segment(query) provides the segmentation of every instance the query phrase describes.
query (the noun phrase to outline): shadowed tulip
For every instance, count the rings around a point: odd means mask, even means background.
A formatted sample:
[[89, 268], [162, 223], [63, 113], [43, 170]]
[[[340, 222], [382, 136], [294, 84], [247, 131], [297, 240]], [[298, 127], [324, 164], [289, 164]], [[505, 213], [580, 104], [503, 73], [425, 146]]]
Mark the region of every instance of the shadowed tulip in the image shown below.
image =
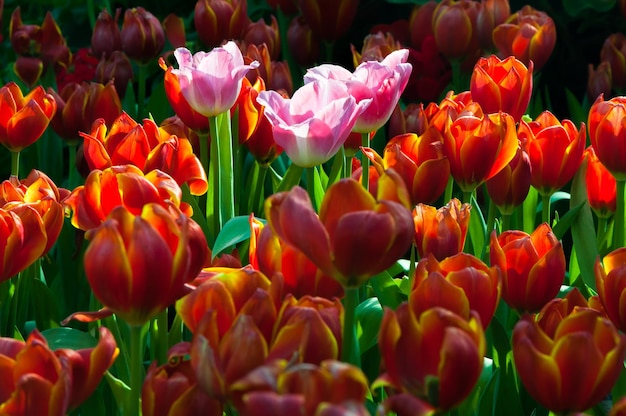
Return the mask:
[[230, 109], [236, 101], [241, 89], [242, 79], [250, 69], [256, 68], [259, 64], [255, 61], [248, 65], [244, 65], [244, 61], [241, 52], [235, 43], [231, 41], [221, 47], [217, 47], [209, 52], [198, 52], [193, 55], [185, 48], [178, 48], [173, 52], [180, 68], [172, 70], [172, 74], [178, 78], [181, 93], [190, 106], [197, 112], [207, 117], [218, 115]]
[[469, 321], [446, 309], [439, 307], [431, 308], [417, 315], [407, 303], [403, 303], [395, 311], [385, 309], [379, 335], [379, 346], [385, 370], [374, 383], [373, 388], [384, 386], [393, 387], [404, 393], [408, 393], [425, 400], [441, 411], [446, 411], [460, 404], [471, 392], [482, 370], [484, 353], [486, 348], [484, 334], [479, 318], [473, 312]]
[[117, 22], [118, 22], [121, 11], [121, 9], [117, 9], [114, 16], [111, 15], [106, 8], [100, 11], [94, 26], [91, 38], [91, 49], [93, 56], [99, 59], [104, 56], [105, 58], [111, 55], [114, 51], [118, 51], [122, 50], [121, 32]]
[[[478, 34], [476, 30], [476, 23], [480, 4], [474, 1], [468, 0], [442, 0], [433, 11], [432, 24], [433, 32], [438, 50], [449, 60], [461, 60], [475, 54], [479, 49], [478, 38]], [[449, 29], [454, 26], [454, 30]]]
[[509, 18], [511, 13], [509, 0], [481, 0], [481, 5], [478, 12], [476, 24], [477, 28], [479, 43], [482, 49], [486, 51], [492, 51], [495, 47], [493, 39], [493, 32], [494, 28], [503, 23]]
[[439, 261], [463, 251], [469, 225], [471, 205], [467, 203], [463, 204], [456, 198], [439, 209], [435, 207], [423, 204], [417, 204], [413, 210], [414, 233], [414, 242], [420, 258], [425, 258], [430, 254]]
[[198, 33], [198, 37], [204, 45], [211, 48], [219, 46], [226, 40], [235, 39], [241, 39], [250, 21], [248, 17], [247, 4], [247, 0], [198, 0], [195, 6], [193, 18], [195, 27]]
[[253, 44], [258, 46], [262, 44], [266, 44], [271, 60], [277, 60], [281, 51], [281, 42], [278, 24], [275, 15], [270, 15], [270, 25], [266, 24], [264, 20], [260, 19], [256, 22], [250, 23], [246, 29], [242, 40], [247, 44]]
[[502, 290], [502, 297], [509, 306], [520, 312], [536, 312], [557, 295], [563, 282], [566, 266], [564, 251], [561, 243], [556, 237], [547, 223], [542, 223], [530, 235], [524, 232], [516, 230], [505, 231], [497, 237], [495, 231], [491, 234], [490, 251], [491, 266], [497, 266], [503, 271]]
[[313, 33], [309, 24], [303, 16], [299, 15], [293, 18], [290, 23], [287, 32], [287, 44], [291, 55], [296, 63], [303, 67], [308, 67], [314, 65], [319, 59], [321, 46], [321, 42]]
[[295, 91], [291, 99], [285, 98], [276, 91], [261, 91], [256, 100], [265, 107], [264, 114], [269, 120], [273, 127], [274, 139], [277, 144], [282, 147], [293, 163], [302, 167], [313, 167], [327, 161], [336, 154], [347, 139], [358, 118], [371, 102], [371, 98], [362, 99], [358, 101], [350, 92], [345, 82], [330, 79], [328, 80], [315, 80], [306, 84]]
[[585, 181], [588, 201], [591, 208], [598, 217], [609, 218], [616, 210], [616, 181], [612, 174], [610, 173], [598, 158], [593, 147], [589, 146], [585, 151], [584, 156], [587, 162]]
[[96, 81], [102, 84], [106, 84], [112, 81], [119, 96], [119, 97], [124, 98], [129, 83], [133, 78], [133, 67], [128, 57], [124, 52], [115, 50], [106, 58], [103, 56], [96, 67]]
[[299, 8], [314, 34], [323, 41], [335, 41], [343, 36], [349, 30], [354, 20], [360, 0], [297, 0]]
[[626, 288], [626, 253], [626, 248], [619, 248], [612, 251], [601, 260], [598, 258], [595, 264], [595, 277], [596, 285], [600, 301], [607, 315], [619, 330], [626, 331], [626, 307], [623, 299]]
[[275, 194], [266, 201], [266, 216], [274, 232], [280, 239], [302, 251], [316, 266], [339, 281], [345, 287], [358, 287], [370, 277], [388, 268], [404, 254], [409, 247], [413, 236], [413, 222], [409, 210], [400, 203], [386, 200], [378, 201], [354, 179], [343, 179], [328, 188], [321, 205], [319, 218], [312, 207], [306, 190], [296, 186], [291, 191]]
[[587, 95], [587, 97], [590, 102], [594, 102], [601, 94], [604, 96], [610, 97], [613, 89], [613, 80], [611, 67], [608, 61], [601, 61], [595, 69], [592, 63], [588, 65]]
[[598, 97], [589, 110], [588, 119], [589, 138], [592, 145], [598, 158], [617, 180], [626, 180], [626, 129], [623, 127], [626, 120], [626, 97], [615, 97], [605, 101], [602, 95]]
[[95, 296], [104, 306], [133, 326], [142, 325], [180, 298], [188, 291], [185, 285], [196, 277], [200, 271], [208, 253], [206, 239], [199, 226], [180, 212], [172, 205], [169, 210], [156, 203], [144, 204], [140, 214], [136, 215], [123, 206], [116, 206], [100, 226], [87, 232], [86, 237], [90, 241], [84, 256], [85, 273]]
[[[610, 70], [612, 85], [619, 89], [626, 87], [626, 35], [620, 32], [609, 35], [605, 40], [600, 51], [600, 62], [602, 63], [606, 62]], [[595, 100], [598, 97], [591, 97], [591, 100]]]
[[550, 195], [561, 188], [571, 180], [582, 162], [586, 139], [586, 130], [583, 122], [578, 130], [572, 121], [568, 120], [559, 121], [551, 112], [545, 110], [533, 121], [527, 122], [523, 119], [518, 126], [518, 136], [524, 150], [528, 153], [531, 165], [531, 185], [536, 188], [541, 195]]
[[165, 44], [165, 35], [163, 27], [160, 21], [150, 12], [141, 7], [135, 7], [126, 9], [120, 35], [121, 39], [122, 49], [129, 58], [142, 64], [146, 64], [159, 56], [162, 51]]
[[421, 259], [417, 265], [413, 287], [409, 296], [409, 302], [416, 315], [435, 306], [443, 307], [456, 313], [466, 319], [470, 319], [470, 311], [474, 310], [478, 315], [484, 328], [487, 328], [495, 312], [500, 299], [501, 271], [496, 267], [489, 267], [475, 256], [465, 253], [459, 253], [439, 261], [432, 256]]
[[512, 160], [496, 175], [486, 181], [486, 186], [488, 194], [492, 201], [503, 215], [511, 215], [516, 207], [522, 204], [527, 197], [531, 184], [531, 164], [528, 154], [518, 146], [517, 152]]
[[56, 112], [57, 106], [53, 96], [49, 94], [40, 86], [35, 87], [24, 96], [19, 86], [12, 81], [0, 88], [0, 143], [12, 152], [18, 152], [36, 142], [42, 135]]
[[485, 113], [495, 113], [499, 111], [509, 113], [517, 123], [525, 113], [532, 94], [532, 87], [533, 63], [531, 62], [528, 68], [513, 56], [500, 60], [495, 54], [485, 58], [480, 58], [474, 67], [470, 83], [470, 88], [472, 99], [480, 104]]
[[548, 336], [531, 316], [525, 315], [515, 326], [512, 338], [512, 347], [514, 362], [521, 381], [531, 396], [547, 409], [555, 413], [583, 412], [595, 406], [610, 392], [621, 371], [626, 350], [626, 336], [622, 334], [606, 319], [595, 310], [582, 308], [563, 319], [558, 325], [553, 336]]

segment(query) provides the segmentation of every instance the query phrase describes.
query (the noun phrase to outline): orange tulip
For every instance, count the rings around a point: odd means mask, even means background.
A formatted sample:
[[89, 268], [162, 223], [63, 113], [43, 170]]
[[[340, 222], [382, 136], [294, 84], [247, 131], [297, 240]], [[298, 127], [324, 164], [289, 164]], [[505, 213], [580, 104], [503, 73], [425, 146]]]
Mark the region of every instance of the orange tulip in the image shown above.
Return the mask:
[[107, 328], [101, 327], [99, 331], [100, 335], [97, 345], [92, 348], [76, 350], [64, 349], [51, 350], [45, 338], [35, 329], [25, 342], [9, 338], [0, 338], [0, 414], [39, 415], [63, 415], [76, 408], [94, 392], [105, 373], [113, 363], [119, 352], [112, 334]]
[[529, 155], [531, 166], [531, 185], [537, 189], [541, 195], [550, 195], [561, 188], [571, 180], [582, 162], [586, 139], [586, 130], [583, 122], [578, 130], [570, 120], [559, 121], [552, 113], [546, 110], [542, 113], [532, 122], [521, 121], [518, 130], [518, 136], [523, 148]]
[[275, 142], [272, 124], [266, 117], [260, 117], [257, 128], [256, 129], [244, 144], [248, 150], [261, 165], [267, 167], [283, 152], [283, 148]]
[[341, 332], [343, 308], [341, 302], [336, 298], [332, 301], [324, 298], [305, 296], [297, 301], [292, 295], [287, 295], [279, 312], [274, 329], [274, 335], [269, 349], [268, 360], [278, 359], [293, 360], [297, 362], [310, 363], [319, 365], [323, 360], [338, 359], [341, 348]]
[[623, 303], [622, 296], [626, 288], [625, 270], [626, 248], [618, 248], [605, 256], [602, 260], [598, 259], [595, 264], [595, 275], [596, 285], [600, 301], [607, 315], [616, 326], [622, 331], [626, 330], [626, 308]]
[[123, 112], [108, 129], [103, 119], [99, 119], [94, 122], [90, 133], [80, 133], [84, 140], [84, 156], [90, 169], [104, 169], [116, 165], [133, 164], [146, 173], [158, 169], [170, 175], [180, 185], [187, 183], [193, 195], [202, 195], [207, 191], [208, 185], [205, 172], [200, 161], [193, 152], [191, 144], [188, 139], [179, 137], [169, 134], [166, 130], [159, 127], [150, 119], [145, 119], [143, 125], [137, 123], [127, 113]]
[[585, 151], [584, 155], [587, 161], [587, 168], [585, 178], [587, 197], [590, 206], [598, 217], [610, 217], [616, 210], [616, 180], [601, 162], [596, 155], [594, 148], [590, 145]]
[[478, 35], [476, 31], [476, 22], [480, 3], [469, 0], [444, 0], [437, 5], [433, 12], [432, 23], [433, 31], [438, 50], [449, 60], [461, 60], [467, 57], [472, 56], [479, 50], [478, 39]]
[[549, 58], [556, 44], [556, 29], [555, 24], [551, 17], [544, 12], [534, 9], [531, 5], [527, 5], [513, 14], [503, 23], [495, 27], [492, 34], [494, 43], [501, 57], [514, 56], [528, 66], [533, 62], [535, 71], [539, 71], [545, 64]]
[[242, 86], [237, 100], [229, 112], [233, 118], [237, 115], [238, 133], [238, 141], [241, 144], [248, 140], [254, 133], [263, 118], [263, 107], [256, 101], [259, 91], [265, 90], [265, 83], [262, 77], [258, 77], [255, 83], [251, 84], [245, 76], [242, 80]]
[[590, 141], [600, 162], [606, 167], [617, 180], [626, 180], [626, 130], [622, 127], [626, 118], [626, 97], [615, 97], [607, 101], [605, 101], [603, 96], [599, 96], [590, 108], [588, 116], [588, 125]]
[[421, 135], [410, 133], [394, 137], [385, 146], [383, 162], [385, 168], [392, 168], [400, 175], [410, 192], [412, 205], [420, 203], [433, 203], [442, 195], [448, 183], [450, 172], [450, 165], [448, 160], [444, 155], [440, 132], [431, 127]]
[[518, 140], [516, 132], [514, 119], [508, 114], [502, 112], [484, 115], [481, 110], [475, 108], [474, 112], [462, 111], [456, 119], [448, 116], [443, 132], [444, 153], [448, 158], [450, 162], [451, 173], [455, 181], [464, 192], [470, 192], [487, 180], [499, 173], [514, 157], [518, 147]]
[[432, 405], [443, 412], [460, 404], [471, 392], [482, 370], [484, 355], [486, 347], [483, 329], [474, 311], [469, 321], [446, 309], [438, 307], [431, 308], [418, 315], [412, 309], [408, 303], [402, 303], [395, 312], [389, 309], [385, 310], [379, 334], [379, 346], [385, 371], [374, 383], [374, 388], [381, 386], [390, 386], [428, 401]]
[[486, 187], [489, 196], [503, 215], [511, 215], [516, 207], [522, 204], [527, 197], [531, 184], [531, 166], [528, 154], [519, 146], [513, 159], [497, 174], [490, 179], [486, 181]]
[[431, 255], [420, 260], [416, 268], [415, 277], [409, 300], [412, 310], [418, 315], [432, 307], [438, 306], [451, 310], [466, 319], [470, 319], [470, 311], [474, 310], [478, 315], [484, 328], [488, 327], [497, 307], [500, 297], [500, 291], [501, 271], [496, 267], [489, 267], [478, 258], [466, 253], [459, 253], [439, 261]]
[[95, 296], [104, 306], [132, 325], [142, 325], [184, 295], [187, 290], [185, 284], [194, 279], [200, 271], [208, 253], [206, 240], [199, 226], [172, 206], [169, 211], [157, 203], [144, 204], [140, 214], [136, 215], [123, 206], [116, 206], [100, 226], [87, 232], [86, 237], [90, 242], [84, 256], [85, 273]]
[[208, 416], [221, 416], [223, 412], [223, 405], [218, 401], [209, 397], [198, 387], [196, 378], [189, 360], [184, 358], [181, 344], [176, 344], [170, 351], [167, 363], [157, 367], [156, 362], [152, 363], [147, 372], [142, 389], [142, 416], [191, 416], [201, 414]]
[[413, 225], [410, 211], [400, 203], [386, 200], [377, 200], [354, 179], [343, 179], [329, 187], [323, 199], [318, 217], [312, 207], [308, 195], [304, 189], [296, 187], [290, 191], [272, 195], [266, 202], [266, 216], [275, 234], [282, 240], [300, 250], [323, 272], [334, 277], [345, 287], [354, 287], [359, 286], [370, 277], [388, 268], [404, 254], [409, 247], [413, 236]]
[[501, 60], [493, 54], [486, 58], [480, 58], [474, 67], [470, 83], [470, 88], [472, 99], [480, 104], [485, 113], [494, 113], [500, 111], [509, 113], [517, 123], [525, 113], [531, 98], [532, 88], [533, 62], [527, 67], [513, 56]]
[[300, 251], [294, 247], [281, 241], [273, 232], [270, 226], [265, 226], [251, 216], [250, 220], [251, 226], [251, 234], [249, 252], [250, 263], [252, 267], [271, 277], [278, 273], [283, 275], [283, 292], [291, 294], [298, 299], [306, 295], [323, 297], [329, 299], [343, 296], [343, 287], [331, 276], [325, 274], [310, 260]]
[[535, 319], [541, 329], [545, 332], [548, 337], [553, 338], [561, 322], [570, 315], [578, 311], [582, 308], [590, 308], [592, 303], [587, 301], [577, 288], [572, 288], [563, 298], [555, 298], [550, 301], [536, 314]]
[[413, 211], [413, 217], [415, 233], [414, 240], [420, 258], [425, 258], [430, 254], [440, 261], [447, 257], [457, 254], [463, 250], [469, 224], [471, 207], [468, 203], [462, 204], [456, 197], [446, 205], [438, 209], [432, 206], [421, 204], [417, 204]]
[[39, 85], [24, 96], [18, 85], [12, 81], [0, 88], [0, 143], [13, 152], [18, 152], [34, 143], [39, 139], [46, 129], [57, 108], [54, 98]]
[[502, 297], [509, 306], [521, 312], [536, 312], [557, 295], [563, 282], [566, 265], [563, 247], [556, 237], [547, 223], [543, 223], [534, 230], [530, 235], [521, 231], [515, 230], [505, 231], [497, 237], [495, 231], [491, 234], [490, 253], [491, 266], [499, 266], [503, 273], [502, 290]]
[[516, 325], [513, 332], [512, 343], [513, 357], [517, 371], [522, 382], [531, 396], [547, 409], [555, 413], [583, 412], [598, 404], [610, 391], [620, 374], [626, 352], [626, 336], [622, 334], [606, 319], [602, 317], [595, 310], [583, 308], [563, 319], [552, 337], [546, 334], [531, 316], [525, 315]]
[[[73, 213], [71, 221], [73, 226], [84, 231], [95, 228], [102, 224], [115, 207], [122, 205], [132, 213], [136, 215], [140, 214], [145, 204], [150, 203], [157, 203], [165, 207], [172, 205], [181, 208], [182, 190], [170, 176], [156, 169], [145, 175], [136, 167], [132, 165], [121, 165], [108, 168], [101, 171], [97, 169], [92, 171], [87, 178], [85, 184], [75, 188], [69, 196], [62, 201], [67, 210]], [[182, 209], [188, 209], [184, 204]]]
[[85, 82], [81, 84], [70, 81], [59, 94], [53, 89], [49, 87], [48, 92], [53, 96], [57, 105], [57, 110], [51, 121], [52, 128], [62, 138], [70, 142], [76, 143], [80, 138], [79, 132], [88, 132], [96, 119], [103, 118], [105, 125], [110, 127], [122, 112], [120, 99], [112, 82], [105, 85], [93, 82], [89, 83]]

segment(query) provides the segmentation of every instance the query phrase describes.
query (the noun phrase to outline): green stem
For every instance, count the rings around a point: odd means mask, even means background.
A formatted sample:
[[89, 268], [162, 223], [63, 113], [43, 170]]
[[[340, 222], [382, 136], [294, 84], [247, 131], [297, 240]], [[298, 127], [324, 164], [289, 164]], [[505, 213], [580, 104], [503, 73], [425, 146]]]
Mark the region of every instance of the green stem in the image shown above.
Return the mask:
[[153, 360], [156, 359], [159, 365], [163, 364], [167, 361], [168, 343], [168, 308], [158, 314], [151, 324], [151, 345], [150, 352], [154, 354]]
[[602, 251], [602, 247], [606, 236], [607, 222], [607, 218], [605, 217], [598, 217], [598, 221], [596, 238], [597, 246], [599, 251]]
[[470, 190], [472, 191], [463, 191], [463, 201], [461, 202], [471, 204], [472, 197], [474, 193], [474, 190]]
[[92, 0], [88, 0], [87, 3], [88, 16], [91, 29], [92, 33], [95, 27], [96, 19], [95, 12], [95, 8], [94, 1]]
[[495, 227], [496, 217], [496, 213], [498, 210], [496, 204], [492, 201], [494, 200], [490, 200], [489, 203], [487, 222], [486, 235], [486, 240], [484, 241], [489, 241], [489, 236]]
[[443, 203], [446, 204], [452, 199], [453, 188], [454, 182], [452, 176], [450, 176], [446, 187], [444, 192], [444, 196]]
[[502, 214], [502, 220], [501, 233], [510, 229], [511, 219], [511, 214]]
[[279, 185], [275, 191], [276, 192], [288, 191], [295, 186], [299, 184], [302, 174], [303, 168], [293, 163], [291, 163], [287, 169], [281, 180]]
[[79, 181], [78, 171], [76, 165], [76, 160], [77, 142], [69, 142], [68, 145], [68, 186], [70, 190], [74, 188], [79, 185], [80, 179]]
[[19, 172], [20, 156], [20, 152], [11, 151], [11, 175], [19, 178]]
[[[228, 221], [235, 216], [234, 207], [234, 180], [233, 176], [234, 172], [233, 147], [229, 116], [230, 116], [229, 110], [211, 118], [210, 123], [214, 125], [211, 131], [212, 136], [217, 143], [217, 156], [218, 164], [217, 175], [219, 184], [218, 199], [218, 232]], [[215, 130], [215, 136], [212, 135]]]
[[259, 166], [260, 170], [257, 179], [256, 184], [253, 189], [254, 189], [254, 195], [253, 204], [250, 206], [263, 216], [264, 213], [264, 185], [268, 170], [268, 166], [263, 165], [259, 165], [257, 161], [255, 164]]
[[140, 415], [141, 403], [141, 393], [144, 375], [143, 358], [143, 347], [142, 326], [131, 325], [130, 328], [130, 384], [131, 389], [127, 406], [129, 410], [129, 415]]
[[140, 122], [144, 117], [144, 113], [146, 94], [147, 70], [147, 64], [138, 64], [138, 88], [137, 111], [137, 121]]
[[346, 151], [344, 155], [343, 167], [343, 171], [342, 178], [347, 178], [351, 177], [352, 173], [352, 159], [355, 155], [348, 155]]
[[547, 195], [542, 195], [542, 222], [544, 222], [551, 226], [550, 220], [551, 206], [551, 195], [549, 194], [545, 194]]
[[625, 192], [626, 180], [617, 180], [616, 189], [616, 208], [613, 232], [613, 242], [612, 246], [613, 250], [625, 246], [624, 236], [625, 232], [624, 228], [626, 223], [625, 218], [626, 213], [625, 196]]
[[355, 315], [356, 309], [359, 303], [359, 287], [347, 287], [343, 290], [345, 294], [343, 299], [344, 311], [344, 321], [342, 345], [342, 361], [352, 364], [360, 368], [360, 354], [358, 342], [356, 334], [356, 326]]
[[[369, 159], [362, 149], [361, 157], [362, 175], [362, 184], [365, 189], [369, 191]], [[370, 137], [368, 133], [362, 133], [362, 147], [370, 147]]]
[[209, 119], [210, 135], [210, 149], [208, 157], [208, 184], [209, 186], [206, 201], [206, 213], [207, 223], [211, 232], [212, 237], [215, 238], [219, 230], [219, 217], [218, 213], [219, 189], [219, 175], [218, 152], [218, 141], [217, 137], [218, 127], [215, 119]]
[[313, 207], [316, 212], [319, 210], [319, 205], [317, 199], [315, 195], [315, 181], [316, 167], [311, 167], [306, 169], [307, 191], [311, 200]]

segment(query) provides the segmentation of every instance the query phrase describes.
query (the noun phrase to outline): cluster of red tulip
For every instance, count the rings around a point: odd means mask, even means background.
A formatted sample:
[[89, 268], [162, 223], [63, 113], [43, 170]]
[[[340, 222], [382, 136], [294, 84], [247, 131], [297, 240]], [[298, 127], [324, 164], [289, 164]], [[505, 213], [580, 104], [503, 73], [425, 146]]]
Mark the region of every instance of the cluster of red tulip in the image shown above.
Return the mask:
[[[198, 0], [191, 15], [200, 45], [210, 50], [191, 53], [183, 19], [171, 14], [162, 21], [142, 7], [127, 9], [120, 29], [120, 10], [94, 16], [90, 48], [73, 54], [50, 12], [40, 26], [23, 23], [19, 6], [12, 13], [10, 31], [17, 78], [0, 88], [0, 142], [11, 155], [11, 175], [0, 187], [0, 415], [108, 414], [149, 415], [396, 415], [540, 413], [577, 414], [602, 406], [615, 416], [626, 413], [626, 197], [626, 97], [596, 94], [585, 120], [560, 119], [548, 109], [529, 116], [534, 76], [547, 63], [556, 42], [555, 24], [547, 14], [528, 6], [512, 14], [507, 0], [446, 0], [415, 6], [409, 19], [368, 35], [360, 52], [353, 47], [354, 70], [318, 61], [322, 50], [332, 59], [331, 43], [345, 35], [358, 10], [359, 0], [267, 1], [271, 23], [250, 21], [246, 0]], [[67, 165], [60, 179], [35, 169], [22, 179], [20, 155], [35, 147], [40, 163], [51, 157], [42, 143], [58, 138]], [[161, 87], [168, 114], [159, 120], [151, 115], [149, 91]], [[626, 72], [614, 53], [602, 52], [611, 63], [614, 83]], [[570, 200], [566, 213], [554, 207]]]

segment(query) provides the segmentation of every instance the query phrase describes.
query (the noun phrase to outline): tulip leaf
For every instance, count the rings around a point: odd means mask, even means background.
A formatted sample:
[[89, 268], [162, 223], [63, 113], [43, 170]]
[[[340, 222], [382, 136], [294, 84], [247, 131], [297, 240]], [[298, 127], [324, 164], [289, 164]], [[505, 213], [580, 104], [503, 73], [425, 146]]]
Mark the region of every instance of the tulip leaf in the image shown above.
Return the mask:
[[618, 378], [618, 379], [614, 385], [612, 391], [611, 391], [614, 402], [618, 402], [621, 398], [626, 396], [626, 369], [622, 365], [622, 369]]
[[560, 218], [552, 230], [556, 237], [560, 240], [562, 239], [566, 232], [570, 229], [571, 225], [577, 217], [580, 211], [586, 203], [582, 202], [581, 203], [567, 211], [567, 213]]
[[160, 82], [152, 88], [149, 98], [146, 105], [146, 111], [155, 122], [160, 125], [162, 121], [171, 115], [172, 111], [171, 107], [168, 104], [165, 88], [165, 83]]
[[59, 322], [59, 309], [55, 297], [49, 287], [45, 283], [38, 279], [33, 281], [31, 297], [32, 305], [37, 326], [40, 330], [58, 326], [55, 322]]
[[376, 297], [382, 306], [388, 307], [392, 309], [396, 309], [403, 299], [397, 282], [388, 271], [385, 271], [376, 275], [370, 279], [370, 285]]
[[616, 0], [563, 0], [563, 7], [567, 14], [573, 17], [579, 16], [582, 13], [587, 9], [591, 9], [600, 12], [606, 12], [613, 8], [615, 5]]
[[566, 87], [565, 90], [567, 105], [569, 111], [570, 119], [575, 125], [579, 125], [587, 120], [587, 112], [583, 108], [583, 106], [572, 92]]
[[360, 351], [364, 352], [375, 345], [376, 345], [379, 330], [383, 315], [383, 309], [380, 303], [376, 297], [372, 297], [367, 299], [357, 306], [355, 314], [358, 325], [357, 330], [357, 335], [360, 348]]
[[472, 207], [470, 215], [469, 233], [473, 250], [473, 254], [481, 259], [486, 251], [486, 245], [485, 243], [487, 228], [485, 220], [481, 210], [474, 196], [471, 197], [471, 205]]
[[95, 347], [97, 344], [97, 340], [92, 335], [74, 328], [66, 327], [60, 327], [58, 328], [53, 328], [42, 331], [41, 334], [44, 336], [48, 343], [50, 348], [53, 350], [64, 348], [75, 350], [91, 348]]
[[580, 272], [584, 282], [591, 290], [596, 290], [594, 274], [594, 265], [599, 253], [596, 241], [594, 222], [590, 207], [587, 201], [587, 194], [586, 190], [585, 177], [587, 166], [585, 159], [573, 179], [571, 187], [571, 192], [570, 209], [574, 209], [578, 204], [583, 204], [571, 225], [571, 231], [573, 243], [576, 253]]
[[[228, 248], [237, 244], [250, 238], [250, 231], [249, 218], [246, 214], [241, 216], [238, 216], [231, 219], [226, 223], [216, 238], [212, 250], [212, 260]], [[256, 218], [260, 221], [266, 224], [266, 221], [260, 218]]]

